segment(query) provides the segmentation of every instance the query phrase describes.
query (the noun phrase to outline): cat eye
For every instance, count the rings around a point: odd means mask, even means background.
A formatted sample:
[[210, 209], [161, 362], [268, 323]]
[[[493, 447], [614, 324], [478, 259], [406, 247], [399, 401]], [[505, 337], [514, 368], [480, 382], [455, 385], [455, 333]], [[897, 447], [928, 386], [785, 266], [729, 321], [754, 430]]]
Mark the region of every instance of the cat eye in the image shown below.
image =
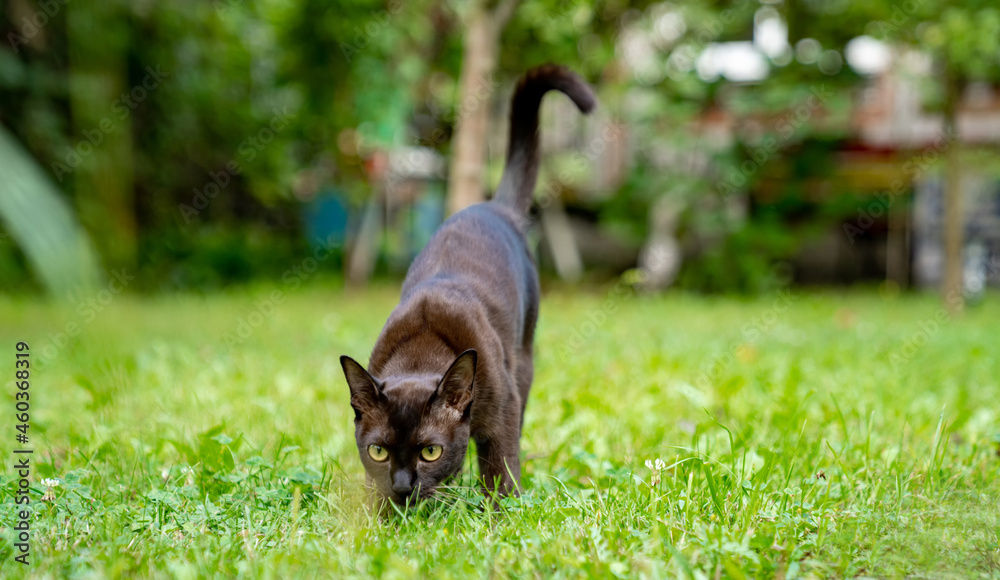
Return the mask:
[[376, 445], [368, 445], [368, 453], [370, 457], [374, 460], [378, 462], [385, 462], [388, 458], [388, 451], [384, 448], [380, 446]]
[[424, 447], [421, 451], [421, 458], [424, 460], [429, 462], [434, 461], [440, 458], [442, 454], [443, 448], [439, 445], [432, 445]]

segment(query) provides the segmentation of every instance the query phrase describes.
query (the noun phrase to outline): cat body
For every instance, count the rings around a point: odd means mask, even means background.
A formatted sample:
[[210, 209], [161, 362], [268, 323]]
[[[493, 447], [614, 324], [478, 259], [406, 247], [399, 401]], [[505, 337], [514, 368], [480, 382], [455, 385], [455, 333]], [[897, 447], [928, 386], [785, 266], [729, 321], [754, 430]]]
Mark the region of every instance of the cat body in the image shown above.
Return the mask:
[[486, 490], [501, 495], [516, 493], [520, 478], [519, 443], [524, 412], [533, 376], [533, 340], [539, 305], [538, 273], [525, 238], [531, 201], [538, 170], [538, 108], [543, 94], [553, 88], [567, 93], [582, 111], [588, 112], [596, 102], [589, 86], [565, 68], [549, 65], [529, 71], [518, 85], [513, 99], [507, 166], [494, 200], [464, 209], [446, 220], [411, 265], [404, 282], [399, 305], [394, 309], [374, 346], [367, 371], [351, 358], [341, 357], [355, 412], [355, 436], [369, 481], [381, 496], [403, 505], [431, 495], [444, 480], [460, 471], [470, 438], [476, 442], [480, 478]]

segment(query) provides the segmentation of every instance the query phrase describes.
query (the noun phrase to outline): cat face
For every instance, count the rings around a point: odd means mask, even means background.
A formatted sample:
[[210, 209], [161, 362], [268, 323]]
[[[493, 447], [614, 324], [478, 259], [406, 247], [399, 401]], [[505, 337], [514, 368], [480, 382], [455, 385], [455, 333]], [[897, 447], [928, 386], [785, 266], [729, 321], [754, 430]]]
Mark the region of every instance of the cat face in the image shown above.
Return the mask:
[[470, 415], [477, 356], [473, 349], [460, 354], [443, 376], [416, 375], [386, 378], [380, 381], [371, 376], [360, 364], [346, 356], [340, 358], [351, 393], [351, 405], [355, 412], [355, 434], [359, 453], [367, 473], [381, 496], [402, 505], [413, 504], [415, 500], [429, 497], [444, 480], [461, 469], [468, 444], [470, 428]]

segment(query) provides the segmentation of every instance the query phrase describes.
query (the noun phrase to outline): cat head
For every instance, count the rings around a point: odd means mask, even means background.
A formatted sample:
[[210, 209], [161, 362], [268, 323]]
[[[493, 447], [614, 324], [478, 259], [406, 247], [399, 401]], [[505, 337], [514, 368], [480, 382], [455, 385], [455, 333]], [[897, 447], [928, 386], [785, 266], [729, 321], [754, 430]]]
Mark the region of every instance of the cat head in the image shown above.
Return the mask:
[[355, 433], [358, 450], [366, 471], [380, 495], [402, 505], [413, 504], [416, 499], [429, 497], [444, 480], [461, 469], [468, 445], [470, 430], [470, 414], [477, 360], [476, 350], [468, 350], [459, 355], [443, 375], [390, 376], [380, 380], [375, 379], [357, 362], [344, 355], [340, 359], [351, 392], [350, 403], [355, 413]]

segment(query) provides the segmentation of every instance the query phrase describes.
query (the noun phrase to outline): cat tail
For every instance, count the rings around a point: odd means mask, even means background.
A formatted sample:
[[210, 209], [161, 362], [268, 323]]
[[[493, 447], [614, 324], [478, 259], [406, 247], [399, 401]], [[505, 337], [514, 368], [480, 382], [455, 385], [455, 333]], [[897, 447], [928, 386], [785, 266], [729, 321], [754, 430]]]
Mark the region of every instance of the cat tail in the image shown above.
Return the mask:
[[544, 94], [550, 90], [559, 90], [571, 98], [582, 113], [589, 113], [598, 103], [591, 87], [577, 75], [565, 67], [549, 64], [529, 70], [520, 80], [512, 98], [510, 118], [510, 131], [506, 165], [500, 184], [494, 197], [496, 201], [513, 209], [520, 215], [527, 216], [531, 206], [539, 168], [539, 150], [538, 127], [539, 107]]

